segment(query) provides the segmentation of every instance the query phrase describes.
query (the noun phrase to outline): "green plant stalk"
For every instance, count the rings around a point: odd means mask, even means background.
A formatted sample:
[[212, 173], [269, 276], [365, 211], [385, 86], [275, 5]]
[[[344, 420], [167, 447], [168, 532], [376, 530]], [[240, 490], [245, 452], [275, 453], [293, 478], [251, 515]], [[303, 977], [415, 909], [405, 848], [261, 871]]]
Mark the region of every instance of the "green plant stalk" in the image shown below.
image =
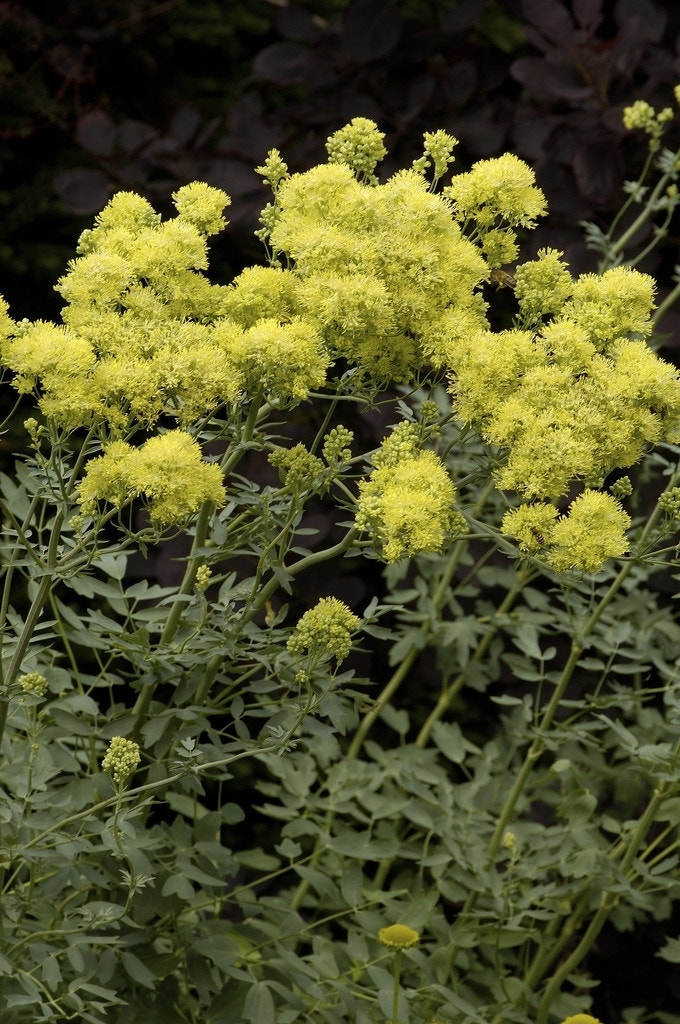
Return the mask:
[[[634, 192], [631, 192], [618, 211], [610, 224], [609, 229], [605, 237], [609, 246], [611, 246], [614, 233], [621, 220], [635, 201]], [[654, 145], [649, 147], [645, 162], [636, 182], [638, 188], [642, 186], [652, 166], [653, 161], [660, 147], [658, 140]], [[606, 264], [600, 266], [599, 272], [606, 268]]]
[[[580, 657], [584, 639], [588, 637], [622, 585], [635, 563], [632, 559], [623, 565], [600, 602], [587, 621], [578, 637], [572, 640], [570, 654], [538, 726], [538, 734], [528, 749], [525, 759], [500, 813], [499, 818], [487, 851], [487, 865], [491, 864], [496, 856], [504, 834], [536, 761], [543, 750], [543, 735], [549, 730]], [[639, 538], [639, 544], [642, 545], [662, 511], [658, 503], [650, 516]], [[466, 917], [472, 913], [479, 897], [479, 893], [471, 892], [461, 911], [461, 917]], [[675, 486], [680, 475], [680, 468], [677, 468], [667, 484], [666, 491]]]
[[[178, 597], [191, 594], [194, 588], [197, 570], [202, 558], [196, 553], [205, 546], [208, 528], [214, 509], [213, 502], [204, 502], [197, 518], [194, 536], [183, 579], [178, 592]], [[133, 709], [134, 723], [130, 736], [137, 741], [147, 717], [151, 701], [157, 685], [152, 682], [142, 690]], [[172, 641], [180, 624], [184, 603], [178, 599], [172, 606], [158, 643], [159, 648], [165, 646]]]
[[[4, 679], [6, 687], [11, 687], [21, 671], [21, 664], [28, 648], [33, 634], [48, 598], [53, 582], [49, 569], [54, 569], [57, 561], [56, 557], [61, 527], [63, 523], [63, 515], [60, 511], [55, 518], [48, 548], [46, 563], [46, 572], [42, 577], [24, 622], [23, 627]], [[8, 715], [9, 699], [0, 702], [0, 744], [1, 744]]]
[[[599, 906], [580, 942], [551, 978], [543, 994], [537, 1013], [536, 1024], [546, 1024], [552, 1000], [569, 974], [577, 968], [594, 943], [607, 920], [618, 899], [610, 893], [604, 892], [601, 897]], [[667, 787], [661, 787], [654, 790], [653, 794], [629, 841], [620, 866], [623, 874], [628, 871], [644, 840], [657, 810], [667, 795]], [[676, 757], [678, 749], [676, 745]]]
[[656, 309], [652, 317], [652, 322], [654, 326], [659, 322], [669, 308], [673, 306], [677, 302], [680, 297], [680, 282], [678, 282]]
[[392, 1024], [399, 1024], [399, 1018], [398, 1014], [399, 1008], [399, 997], [400, 985], [399, 987], [401, 969], [402, 949], [396, 951], [394, 962], [394, 982], [393, 997], [392, 1020]]
[[[635, 235], [656, 212], [652, 208], [660, 198], [662, 194], [675, 175], [671, 172], [665, 172], [655, 186], [646, 202], [642, 211], [627, 229], [621, 234], [617, 240], [609, 245], [607, 256], [600, 264], [597, 272], [601, 273], [613, 262], [612, 258], [618, 256]], [[642, 181], [647, 172], [647, 168], [643, 172], [643, 176], [638, 180]]]
[[[464, 685], [467, 669], [463, 669], [443, 692], [422, 727], [415, 741], [416, 746], [424, 748], [428, 741], [433, 727], [438, 720], [442, 717]], [[517, 581], [509, 591], [497, 611], [498, 618], [508, 613], [532, 575], [528, 572], [519, 575]], [[491, 643], [498, 632], [499, 626], [491, 622], [487, 631], [484, 635], [470, 658], [468, 665], [481, 661], [487, 652]]]

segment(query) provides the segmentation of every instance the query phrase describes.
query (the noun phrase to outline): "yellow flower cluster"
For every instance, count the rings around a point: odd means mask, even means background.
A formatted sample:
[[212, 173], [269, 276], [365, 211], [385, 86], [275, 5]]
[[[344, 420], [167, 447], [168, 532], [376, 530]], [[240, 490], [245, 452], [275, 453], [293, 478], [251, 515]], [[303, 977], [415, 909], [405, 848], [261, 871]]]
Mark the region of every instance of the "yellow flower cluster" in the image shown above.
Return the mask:
[[287, 648], [291, 653], [300, 655], [306, 652], [311, 661], [326, 657], [334, 657], [338, 664], [346, 658], [352, 648], [351, 633], [358, 628], [360, 621], [343, 602], [334, 597], [320, 598], [318, 603], [301, 617], [287, 643]]
[[[408, 380], [427, 359], [437, 359], [432, 337], [436, 336], [443, 313], [452, 310], [463, 324], [485, 325], [484, 304], [475, 291], [488, 274], [488, 268], [477, 247], [463, 236], [445, 199], [430, 192], [424, 178], [415, 170], [400, 171], [382, 185], [362, 185], [346, 163], [330, 163], [290, 177], [280, 184], [277, 194], [278, 214], [270, 235], [271, 248], [291, 261], [292, 292], [273, 271], [259, 282], [263, 291], [276, 286], [285, 304], [318, 327], [330, 352], [357, 365], [376, 380]], [[244, 305], [239, 293], [244, 285], [250, 291], [255, 283], [251, 274], [237, 281], [235, 302]]]
[[229, 316], [233, 288], [211, 284], [202, 273], [208, 266], [207, 245], [209, 236], [225, 227], [224, 209], [230, 200], [224, 192], [198, 181], [179, 189], [173, 197], [178, 216], [163, 223], [146, 200], [130, 192], [117, 193], [97, 218], [93, 229], [82, 233], [78, 258], [72, 261], [57, 287], [67, 304], [62, 313], [63, 325], [39, 322], [13, 325], [3, 308], [0, 312], [0, 358], [15, 373], [14, 385], [21, 393], [36, 391], [42, 413], [66, 429], [103, 421], [111, 431], [123, 433], [137, 426], [152, 427], [161, 415], [174, 417], [186, 426], [225, 402], [233, 403], [263, 392], [283, 401], [304, 399], [311, 388], [323, 385], [330, 360], [315, 324], [288, 314], [288, 305], [275, 288], [268, 304], [260, 288], [248, 317]]
[[376, 165], [387, 153], [383, 144], [384, 134], [378, 131], [374, 122], [366, 118], [356, 117], [347, 125], [330, 136], [326, 144], [330, 162], [346, 164], [356, 175], [359, 180], [376, 183], [377, 179], [374, 173]]
[[32, 672], [21, 675], [17, 681], [23, 693], [29, 694], [40, 697], [45, 696], [48, 686], [47, 679], [41, 674], [36, 672]]
[[622, 556], [629, 549], [625, 531], [631, 526], [631, 519], [611, 494], [587, 489], [571, 503], [567, 514], [559, 516], [554, 505], [543, 502], [523, 505], [506, 513], [501, 528], [503, 533], [516, 539], [522, 552], [532, 554], [540, 552], [554, 570], [561, 573], [566, 572], [590, 573], [597, 572], [609, 558]]
[[78, 491], [79, 501], [83, 514], [95, 516], [99, 501], [106, 501], [119, 508], [132, 498], [141, 497], [146, 498], [152, 522], [160, 527], [180, 522], [197, 512], [204, 502], [211, 501], [220, 506], [225, 496], [220, 466], [202, 461], [200, 448], [196, 440], [184, 431], [177, 430], [149, 438], [139, 449], [121, 441], [114, 441], [106, 449], [103, 455], [89, 461]]
[[368, 480], [360, 481], [355, 521], [357, 528], [368, 532], [385, 560], [390, 562], [421, 553], [441, 551], [449, 538], [466, 531], [465, 519], [453, 507], [456, 491], [444, 465], [434, 452], [418, 450], [413, 426], [403, 422], [385, 441], [373, 459], [375, 467]]
[[[500, 467], [496, 475], [499, 487], [515, 490], [530, 500], [564, 496], [575, 478], [597, 488], [614, 468], [634, 465], [648, 445], [680, 438], [680, 382], [676, 369], [655, 355], [643, 339], [650, 332], [654, 282], [646, 275], [620, 266], [601, 275], [587, 274], [573, 282], [569, 296], [565, 286], [562, 291], [563, 303], [553, 319], [534, 330], [516, 330], [479, 333], [452, 347], [452, 385], [458, 414], [499, 451]], [[539, 304], [530, 297], [541, 292], [540, 273], [544, 267], [549, 281], [554, 282], [558, 265], [544, 257], [534, 264], [530, 278], [524, 278], [527, 309], [536, 310]]]
[[101, 765], [103, 771], [111, 775], [115, 783], [120, 787], [124, 786], [139, 764], [141, 759], [139, 746], [136, 742], [117, 736], [111, 739]]

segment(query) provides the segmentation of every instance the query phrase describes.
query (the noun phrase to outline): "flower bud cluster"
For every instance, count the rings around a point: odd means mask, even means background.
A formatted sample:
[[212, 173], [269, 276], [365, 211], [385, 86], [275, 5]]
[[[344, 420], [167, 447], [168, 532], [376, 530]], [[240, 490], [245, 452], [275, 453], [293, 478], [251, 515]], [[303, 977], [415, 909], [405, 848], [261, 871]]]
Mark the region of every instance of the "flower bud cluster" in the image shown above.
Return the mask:
[[291, 448], [276, 447], [268, 456], [269, 463], [279, 469], [283, 483], [293, 492], [312, 491], [318, 488], [322, 481], [324, 473], [324, 465], [322, 461], [307, 450], [303, 444], [300, 443]]
[[39, 697], [44, 697], [48, 688], [48, 684], [47, 679], [41, 674], [36, 672], [32, 672], [21, 675], [18, 679], [18, 683], [23, 693], [33, 695]]
[[306, 652], [311, 660], [329, 657], [335, 658], [338, 664], [348, 656], [352, 645], [351, 634], [359, 627], [360, 621], [342, 601], [332, 597], [320, 598], [316, 606], [305, 613], [299, 621], [287, 643], [287, 648], [290, 653], [300, 655]]
[[101, 765], [103, 771], [111, 775], [115, 783], [121, 787], [125, 785], [136, 769], [140, 762], [141, 758], [139, 745], [135, 742], [124, 737], [116, 736], [111, 739]]
[[417, 436], [418, 426], [403, 421], [385, 440], [373, 457], [374, 469], [367, 480], [360, 481], [355, 521], [358, 529], [367, 531], [384, 559], [389, 562], [421, 553], [441, 551], [447, 540], [468, 530], [464, 518], [454, 507], [456, 490], [443, 463], [434, 452], [420, 450]]
[[354, 117], [350, 123], [330, 136], [326, 143], [330, 163], [340, 163], [348, 165], [359, 179], [368, 182], [378, 182], [374, 172], [376, 166], [387, 152], [383, 144], [384, 133], [379, 132], [374, 122], [364, 117]]
[[354, 436], [352, 431], [341, 425], [333, 428], [325, 437], [322, 448], [323, 455], [326, 461], [330, 465], [347, 462], [352, 458], [351, 447]]
[[666, 513], [668, 517], [676, 520], [680, 520], [680, 487], [673, 487], [659, 495], [658, 503], [662, 510]]

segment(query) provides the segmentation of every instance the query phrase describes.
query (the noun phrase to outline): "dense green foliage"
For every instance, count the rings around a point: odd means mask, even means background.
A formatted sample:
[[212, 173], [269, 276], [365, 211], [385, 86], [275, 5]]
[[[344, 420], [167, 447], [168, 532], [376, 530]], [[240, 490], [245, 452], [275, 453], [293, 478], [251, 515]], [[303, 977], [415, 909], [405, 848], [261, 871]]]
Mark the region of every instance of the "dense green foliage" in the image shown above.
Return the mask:
[[[602, 259], [601, 273], [573, 275], [556, 249], [519, 264], [509, 282], [497, 276], [546, 208], [530, 167], [512, 155], [482, 161], [448, 180], [456, 140], [443, 131], [426, 133], [422, 157], [380, 182], [383, 137], [368, 119], [357, 118], [328, 139], [328, 161], [292, 175], [275, 149], [258, 170], [273, 192], [259, 232], [270, 260], [220, 284], [207, 279], [208, 239], [224, 227], [225, 193], [199, 181], [174, 192], [175, 215], [164, 219], [139, 194], [117, 193], [86, 232], [57, 288], [65, 301], [61, 323], [1, 320], [5, 392], [35, 403], [25, 425], [29, 453], [0, 478], [4, 578], [2, 596], [0, 1005], [3, 1021], [287, 1023], [299, 1020], [548, 1024], [592, 1008], [590, 952], [606, 925], [626, 932], [649, 921], [668, 922], [678, 898], [680, 627], [651, 580], [664, 571], [674, 589], [680, 507], [680, 378], [647, 343], [654, 326], [654, 280], [615, 259], [621, 234], [590, 231]], [[648, 172], [662, 189], [628, 188], [636, 216], [652, 223], [677, 203], [678, 156], [662, 147], [664, 117], [647, 110]], [[365, 599], [342, 600], [343, 574], [359, 563], [385, 569]], [[130, 577], [156, 553], [182, 561], [176, 586]], [[493, 280], [512, 284], [518, 304], [511, 329], [492, 326]], [[362, 423], [381, 413], [381, 443], [364, 446]], [[329, 573], [320, 600], [308, 600], [308, 582], [320, 568]], [[660, 955], [676, 962], [679, 941], [670, 933]], [[300, 411], [313, 431], [293, 444]], [[660, 1021], [678, 1024], [680, 1016], [665, 1006]], [[630, 1006], [626, 1019], [641, 1022], [645, 1009]]]

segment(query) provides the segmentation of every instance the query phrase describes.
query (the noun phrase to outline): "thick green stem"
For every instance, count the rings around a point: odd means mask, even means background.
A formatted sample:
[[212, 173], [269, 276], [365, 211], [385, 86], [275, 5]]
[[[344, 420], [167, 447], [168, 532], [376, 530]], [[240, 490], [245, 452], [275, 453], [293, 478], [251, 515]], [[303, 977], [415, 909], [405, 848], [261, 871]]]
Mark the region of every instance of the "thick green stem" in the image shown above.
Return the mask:
[[[605, 891], [600, 900], [600, 905], [577, 946], [561, 965], [550, 980], [543, 994], [537, 1013], [536, 1024], [546, 1024], [553, 999], [570, 973], [578, 967], [591, 948], [618, 901], [618, 897]], [[639, 850], [660, 805], [666, 797], [666, 791], [663, 787], [654, 790], [652, 797], [630, 838], [620, 866], [621, 872], [625, 874], [630, 867]]]
[[[468, 668], [466, 666], [442, 693], [427, 719], [421, 728], [415, 742], [416, 746], [423, 748], [428, 741], [433, 727], [438, 720], [442, 717], [464, 685]], [[498, 609], [496, 615], [498, 621], [507, 614], [521, 593], [529, 578], [530, 573], [524, 573], [519, 576], [517, 581], [508, 593]], [[492, 641], [497, 634], [500, 624], [491, 623], [471, 657], [468, 665], [479, 662], [486, 654]]]
[[399, 1024], [399, 1003], [400, 981], [402, 950], [398, 949], [395, 954], [394, 967], [394, 981], [393, 996], [392, 1019], [392, 1024]]
[[[184, 602], [181, 598], [192, 593], [195, 585], [196, 573], [202, 558], [198, 553], [205, 545], [208, 527], [214, 510], [213, 502], [205, 502], [198, 514], [191, 551], [188, 557], [183, 580], [178, 592], [178, 598], [173, 605], [167, 619], [158, 644], [161, 648], [171, 643], [179, 627], [184, 609]], [[135, 720], [132, 732], [132, 738], [137, 739], [145, 722], [156, 685], [152, 683], [145, 687], [140, 694], [133, 710]]]

